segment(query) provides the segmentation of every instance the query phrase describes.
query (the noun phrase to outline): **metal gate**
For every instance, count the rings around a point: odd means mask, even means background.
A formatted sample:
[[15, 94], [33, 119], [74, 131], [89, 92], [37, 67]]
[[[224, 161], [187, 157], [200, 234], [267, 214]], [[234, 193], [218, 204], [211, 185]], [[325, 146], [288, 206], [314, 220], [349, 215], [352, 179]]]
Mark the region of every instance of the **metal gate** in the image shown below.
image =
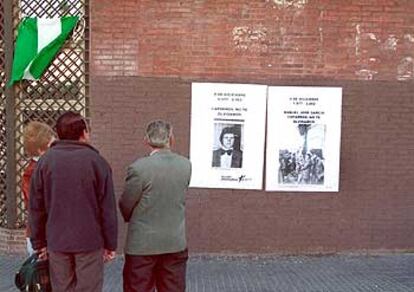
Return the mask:
[[[26, 212], [21, 193], [21, 183], [23, 171], [27, 165], [29, 159], [25, 155], [23, 147], [22, 135], [24, 126], [30, 121], [35, 120], [45, 122], [53, 127], [58, 116], [63, 112], [69, 110], [77, 111], [88, 117], [89, 83], [89, 73], [88, 69], [89, 53], [89, 0], [7, 0], [0, 2], [0, 141], [0, 226], [12, 229], [24, 226], [25, 222]], [[39, 81], [22, 81], [10, 88], [6, 86], [11, 70], [14, 42], [16, 38], [18, 24], [23, 17], [44, 17], [48, 18], [64, 16], [67, 15], [75, 15], [80, 16], [80, 21], [66, 44]]]

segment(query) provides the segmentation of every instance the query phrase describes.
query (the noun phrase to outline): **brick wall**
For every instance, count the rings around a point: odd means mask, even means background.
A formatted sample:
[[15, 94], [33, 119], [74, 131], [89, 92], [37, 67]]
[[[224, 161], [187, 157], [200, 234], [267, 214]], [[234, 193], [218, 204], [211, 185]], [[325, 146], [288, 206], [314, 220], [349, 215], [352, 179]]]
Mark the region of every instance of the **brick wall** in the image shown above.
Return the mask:
[[15, 253], [22, 254], [26, 252], [26, 243], [25, 230], [20, 229], [16, 230], [7, 229], [3, 228], [0, 227], [0, 254], [5, 253]]
[[406, 0], [387, 1], [379, 0], [362, 1], [352, 0], [317, 0], [207, 1], [177, 1], [125, 0], [114, 5], [114, 1], [102, 0], [93, 5], [92, 20], [93, 57], [92, 66], [94, 74], [106, 76], [153, 76], [242, 81], [261, 81], [267, 83], [269, 79], [275, 79], [321, 77], [329, 79], [360, 79], [413, 80], [414, 39], [413, 18], [414, 2]]
[[[413, 222], [414, 156], [413, 120], [414, 106], [414, 1], [298, 0], [228, 1], [116, 1], [103, 0], [92, 5], [91, 107], [94, 142], [113, 166], [117, 193], [121, 193], [126, 166], [136, 158], [147, 153], [142, 141], [144, 124], [155, 118], [164, 118], [174, 123], [178, 153], [189, 155], [191, 81], [254, 83], [273, 85], [343, 86], [343, 107], [340, 188], [340, 193], [269, 193], [262, 191], [207, 189], [190, 189], [187, 201], [187, 223], [189, 246], [193, 252], [223, 252], [234, 253], [257, 252], [295, 253], [364, 250], [408, 250], [414, 248]], [[120, 245], [124, 244], [124, 227], [121, 223]]]

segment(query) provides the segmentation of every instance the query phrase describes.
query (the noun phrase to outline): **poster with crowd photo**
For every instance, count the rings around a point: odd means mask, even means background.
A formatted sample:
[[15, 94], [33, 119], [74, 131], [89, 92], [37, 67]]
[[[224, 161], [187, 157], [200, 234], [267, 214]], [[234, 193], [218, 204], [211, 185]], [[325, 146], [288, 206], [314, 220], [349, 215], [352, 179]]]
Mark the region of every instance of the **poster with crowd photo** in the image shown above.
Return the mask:
[[269, 87], [268, 98], [267, 140], [266, 155], [266, 191], [337, 192], [339, 188], [339, 177], [341, 118], [342, 88], [316, 87], [297, 87], [280, 86], [276, 87]]
[[262, 189], [264, 154], [265, 126], [266, 106], [267, 86], [259, 85], [212, 83], [192, 83], [192, 90], [190, 157], [192, 164], [192, 172], [191, 187], [215, 188], [250, 189]]

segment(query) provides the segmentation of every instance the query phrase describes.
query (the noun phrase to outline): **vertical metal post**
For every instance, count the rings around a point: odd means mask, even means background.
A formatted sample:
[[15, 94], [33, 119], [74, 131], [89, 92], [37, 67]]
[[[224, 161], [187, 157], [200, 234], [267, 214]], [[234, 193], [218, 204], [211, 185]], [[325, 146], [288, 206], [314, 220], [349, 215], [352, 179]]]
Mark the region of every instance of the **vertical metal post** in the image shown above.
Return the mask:
[[84, 98], [83, 96], [85, 103], [84, 105], [85, 109], [85, 116], [88, 117], [90, 116], [90, 106], [89, 102], [90, 86], [90, 74], [89, 70], [90, 58], [90, 35], [91, 37], [90, 30], [90, 23], [89, 23], [91, 18], [90, 13], [89, 1], [85, 1], [84, 4], [84, 18], [85, 22], [84, 41], [84, 53], [83, 51], [84, 61], [83, 65], [84, 71], [84, 75], [85, 87]]
[[[6, 142], [7, 148], [6, 155], [7, 159], [6, 168], [6, 193], [7, 215], [7, 227], [11, 229], [16, 228], [17, 216], [16, 180], [16, 165], [15, 122], [16, 118], [14, 87], [6, 87], [5, 91], [6, 99]], [[6, 81], [10, 80], [13, 56], [13, 45], [14, 41], [13, 30], [13, 0], [6, 0], [4, 3], [4, 31], [5, 53], [5, 65]]]

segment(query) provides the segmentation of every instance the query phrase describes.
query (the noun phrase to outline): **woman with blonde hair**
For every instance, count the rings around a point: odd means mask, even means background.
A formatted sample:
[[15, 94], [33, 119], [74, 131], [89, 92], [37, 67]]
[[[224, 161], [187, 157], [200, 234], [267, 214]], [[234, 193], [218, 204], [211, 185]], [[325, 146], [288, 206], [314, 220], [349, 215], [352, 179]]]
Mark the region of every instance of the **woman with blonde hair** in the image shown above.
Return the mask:
[[[41, 122], [33, 121], [28, 123], [24, 129], [23, 136], [23, 141], [24, 147], [26, 154], [30, 157], [30, 161], [28, 165], [25, 169], [23, 175], [22, 184], [22, 188], [23, 200], [27, 211], [28, 210], [29, 202], [29, 195], [30, 181], [37, 162], [41, 155], [46, 152], [51, 143], [55, 140], [55, 134], [50, 126]], [[30, 230], [26, 221], [26, 232], [27, 250], [29, 254], [33, 254], [33, 250], [30, 241]]]

